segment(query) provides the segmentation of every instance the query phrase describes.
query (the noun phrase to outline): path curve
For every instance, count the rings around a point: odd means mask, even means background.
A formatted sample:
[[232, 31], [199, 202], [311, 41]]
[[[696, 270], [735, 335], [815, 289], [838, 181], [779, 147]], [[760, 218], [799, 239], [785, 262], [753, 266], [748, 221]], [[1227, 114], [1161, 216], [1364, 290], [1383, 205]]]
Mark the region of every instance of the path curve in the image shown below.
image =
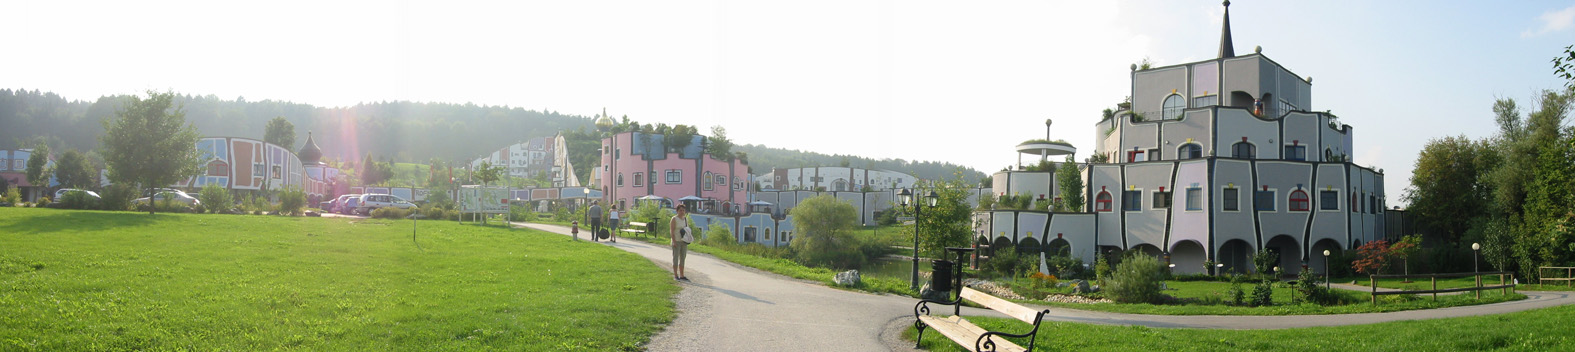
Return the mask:
[[[913, 307], [918, 301], [910, 297], [840, 290], [811, 281], [795, 279], [742, 266], [692, 251], [687, 259], [686, 274], [694, 281], [680, 284], [682, 290], [677, 299], [677, 317], [665, 330], [655, 336], [646, 347], [653, 351], [708, 351], [717, 350], [784, 351], [816, 350], [867, 351], [911, 350], [909, 343], [900, 339], [900, 332], [912, 324]], [[1529, 299], [1483, 305], [1394, 312], [1329, 315], [1266, 316], [1190, 316], [1113, 313], [1050, 307], [1036, 307], [1050, 310], [1045, 320], [1110, 325], [1131, 325], [1166, 328], [1245, 329], [1270, 329], [1369, 324], [1383, 322], [1488, 315], [1575, 304], [1575, 292], [1519, 291]], [[627, 240], [616, 243], [601, 243], [644, 256], [669, 271], [672, 251], [666, 246]], [[514, 223], [515, 225], [568, 236], [569, 230], [566, 226], [530, 223]], [[963, 315], [1005, 316], [992, 311], [964, 308]]]

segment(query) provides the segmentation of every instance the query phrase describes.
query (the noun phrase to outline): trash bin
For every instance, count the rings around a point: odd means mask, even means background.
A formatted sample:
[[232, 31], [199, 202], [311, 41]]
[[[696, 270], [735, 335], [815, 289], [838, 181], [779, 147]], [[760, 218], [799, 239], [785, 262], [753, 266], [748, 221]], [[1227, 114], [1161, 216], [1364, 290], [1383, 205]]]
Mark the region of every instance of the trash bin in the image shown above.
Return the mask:
[[954, 267], [954, 262], [946, 260], [934, 260], [932, 263], [931, 289], [936, 292], [948, 292], [952, 291]]

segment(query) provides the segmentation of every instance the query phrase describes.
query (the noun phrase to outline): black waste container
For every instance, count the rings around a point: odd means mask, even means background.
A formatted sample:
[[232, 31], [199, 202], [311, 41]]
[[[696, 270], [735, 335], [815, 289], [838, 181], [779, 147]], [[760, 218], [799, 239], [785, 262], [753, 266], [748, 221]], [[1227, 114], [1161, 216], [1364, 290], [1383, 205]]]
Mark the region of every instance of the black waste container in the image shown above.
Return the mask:
[[932, 265], [931, 289], [937, 292], [949, 292], [953, 290], [954, 262], [946, 260], [933, 260]]

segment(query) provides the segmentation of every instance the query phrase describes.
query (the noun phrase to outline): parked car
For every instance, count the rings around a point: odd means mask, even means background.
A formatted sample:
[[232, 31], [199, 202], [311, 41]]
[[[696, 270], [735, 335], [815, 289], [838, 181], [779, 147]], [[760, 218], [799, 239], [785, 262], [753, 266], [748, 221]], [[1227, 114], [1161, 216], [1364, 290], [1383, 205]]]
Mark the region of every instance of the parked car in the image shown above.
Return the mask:
[[349, 195], [338, 208], [338, 213], [349, 215], [354, 215], [357, 207], [359, 204], [363, 195], [356, 194], [354, 195]]
[[66, 194], [77, 191], [84, 192], [92, 198], [97, 199], [101, 199], [100, 195], [94, 192], [80, 189], [65, 188], [56, 191], [52, 199], [57, 202], [61, 200]]
[[363, 215], [368, 215], [374, 210], [387, 207], [391, 207], [403, 209], [415, 208], [416, 205], [397, 196], [382, 194], [370, 194], [362, 196], [356, 210]]
[[338, 213], [342, 212], [341, 208], [350, 197], [356, 196], [359, 194], [343, 194], [331, 200], [324, 202], [321, 209], [325, 212]]
[[[162, 189], [151, 198], [151, 201], [161, 203], [167, 200], [187, 206], [194, 206], [202, 204], [199, 200], [183, 192], [176, 190]], [[150, 197], [144, 197], [133, 200], [133, 204], [140, 205], [148, 204], [150, 201]]]

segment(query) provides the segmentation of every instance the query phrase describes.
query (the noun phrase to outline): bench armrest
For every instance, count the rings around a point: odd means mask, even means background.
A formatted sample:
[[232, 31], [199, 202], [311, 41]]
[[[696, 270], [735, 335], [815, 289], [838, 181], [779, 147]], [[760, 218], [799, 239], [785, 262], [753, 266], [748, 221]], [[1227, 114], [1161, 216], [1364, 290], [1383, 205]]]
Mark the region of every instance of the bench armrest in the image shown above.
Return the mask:
[[929, 303], [935, 303], [941, 305], [950, 305], [954, 306], [960, 304], [962, 298], [950, 301], [945, 301], [925, 299], [921, 299], [915, 306], [915, 317], [923, 315], [930, 315], [930, 309], [928, 306]]

